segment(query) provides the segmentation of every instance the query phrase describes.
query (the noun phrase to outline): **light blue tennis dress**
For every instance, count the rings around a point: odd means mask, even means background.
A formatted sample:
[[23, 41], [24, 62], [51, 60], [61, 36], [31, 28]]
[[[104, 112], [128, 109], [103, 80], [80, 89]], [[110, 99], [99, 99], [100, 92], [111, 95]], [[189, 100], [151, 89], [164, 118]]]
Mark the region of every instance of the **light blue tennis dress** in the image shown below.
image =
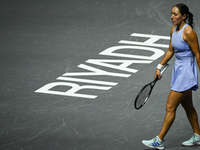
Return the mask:
[[173, 48], [174, 48], [175, 57], [176, 57], [172, 72], [171, 89], [174, 91], [181, 92], [185, 91], [189, 89], [195, 90], [198, 89], [198, 77], [196, 65], [195, 60], [195, 56], [188, 44], [182, 39], [182, 35], [183, 31], [188, 24], [185, 24], [183, 28], [178, 32], [176, 32], [177, 28], [177, 26], [174, 31], [173, 31], [171, 43]]

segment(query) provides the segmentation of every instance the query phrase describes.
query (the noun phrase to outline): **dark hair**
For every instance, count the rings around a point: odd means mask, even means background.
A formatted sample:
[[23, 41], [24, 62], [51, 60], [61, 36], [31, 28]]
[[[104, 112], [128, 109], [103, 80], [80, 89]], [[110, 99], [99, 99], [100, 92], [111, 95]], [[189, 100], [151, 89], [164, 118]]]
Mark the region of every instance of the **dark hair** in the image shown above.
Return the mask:
[[175, 5], [172, 7], [176, 7], [180, 10], [179, 11], [182, 15], [186, 14], [186, 18], [185, 21], [187, 21], [188, 19], [188, 23], [193, 29], [194, 24], [193, 19], [193, 15], [189, 10], [189, 9], [185, 4], [181, 3]]

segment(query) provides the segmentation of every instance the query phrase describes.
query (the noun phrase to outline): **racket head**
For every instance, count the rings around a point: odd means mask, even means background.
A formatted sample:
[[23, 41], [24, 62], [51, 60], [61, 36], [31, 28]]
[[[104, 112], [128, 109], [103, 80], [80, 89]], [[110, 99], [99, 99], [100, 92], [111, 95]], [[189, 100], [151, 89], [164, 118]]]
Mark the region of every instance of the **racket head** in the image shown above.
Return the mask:
[[150, 83], [146, 85], [141, 89], [136, 97], [134, 104], [134, 105], [136, 109], [140, 109], [147, 101], [149, 99], [152, 89], [151, 83]]
[[[155, 80], [146, 85], [140, 90], [135, 99], [134, 105], [136, 109], [140, 109], [148, 100], [152, 91], [153, 88], [155, 84], [158, 80], [158, 76], [154, 79]], [[161, 75], [164, 73], [169, 66], [170, 65], [166, 63], [163, 67], [161, 71]]]

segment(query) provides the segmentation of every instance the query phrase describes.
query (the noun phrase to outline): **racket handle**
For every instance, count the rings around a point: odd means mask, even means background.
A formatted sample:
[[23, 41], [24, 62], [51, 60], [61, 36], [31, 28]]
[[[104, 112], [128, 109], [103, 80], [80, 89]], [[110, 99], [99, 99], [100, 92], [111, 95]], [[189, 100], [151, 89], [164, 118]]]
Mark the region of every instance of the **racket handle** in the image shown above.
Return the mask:
[[161, 75], [164, 74], [164, 73], [169, 66], [170, 65], [166, 63], [161, 70]]

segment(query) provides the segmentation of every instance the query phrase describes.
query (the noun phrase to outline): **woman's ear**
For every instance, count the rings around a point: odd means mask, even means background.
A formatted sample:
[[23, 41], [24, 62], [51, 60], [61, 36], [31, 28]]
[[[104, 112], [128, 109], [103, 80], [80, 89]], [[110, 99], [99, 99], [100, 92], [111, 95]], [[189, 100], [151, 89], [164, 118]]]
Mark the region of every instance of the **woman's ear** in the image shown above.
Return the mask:
[[185, 13], [182, 17], [184, 21], [185, 20], [187, 16], [186, 15]]

